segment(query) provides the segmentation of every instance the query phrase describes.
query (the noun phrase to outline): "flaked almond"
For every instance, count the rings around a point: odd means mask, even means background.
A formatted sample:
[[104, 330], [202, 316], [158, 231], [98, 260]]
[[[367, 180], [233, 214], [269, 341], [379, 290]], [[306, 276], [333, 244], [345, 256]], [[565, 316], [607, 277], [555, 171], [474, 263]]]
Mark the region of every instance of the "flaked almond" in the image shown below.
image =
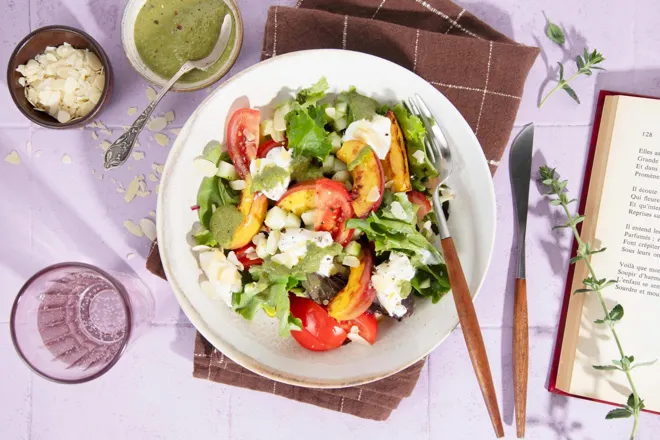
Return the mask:
[[157, 95], [156, 91], [151, 87], [149, 85], [146, 90], [146, 95], [148, 99], [150, 102], [154, 100]]
[[164, 147], [168, 145], [169, 143], [169, 139], [167, 135], [160, 133], [156, 133], [154, 136], [154, 138], [158, 144]]
[[168, 123], [174, 121], [175, 117], [175, 115], [173, 111], [169, 111], [164, 114], [164, 117]]
[[156, 227], [155, 223], [151, 220], [147, 218], [142, 218], [139, 223], [143, 233], [150, 241], [154, 241], [156, 238]]
[[146, 154], [142, 151], [134, 151], [132, 154], [133, 159], [137, 161], [144, 159], [145, 155]]
[[15, 165], [17, 165], [21, 163], [21, 159], [18, 153], [14, 150], [11, 152], [4, 158], [5, 162]]
[[137, 108], [135, 107], [130, 107], [129, 109], [128, 107], [127, 113], [130, 117], [130, 115], [134, 115], [137, 111]]
[[141, 228], [131, 220], [127, 220], [123, 222], [124, 227], [129, 231], [129, 232], [137, 237], [142, 237], [144, 234]]
[[153, 132], [159, 132], [163, 130], [167, 125], [168, 121], [165, 117], [156, 117], [150, 121], [148, 125], [148, 129]]
[[72, 159], [68, 154], [64, 154], [62, 157], [61, 162], [64, 164], [68, 164], [72, 163]]

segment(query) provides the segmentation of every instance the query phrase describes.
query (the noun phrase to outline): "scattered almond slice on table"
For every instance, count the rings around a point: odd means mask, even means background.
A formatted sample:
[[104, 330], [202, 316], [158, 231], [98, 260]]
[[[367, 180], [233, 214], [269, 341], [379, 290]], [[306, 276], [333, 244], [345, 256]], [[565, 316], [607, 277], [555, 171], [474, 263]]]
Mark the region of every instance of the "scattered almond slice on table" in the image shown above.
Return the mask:
[[31, 153], [32, 149], [32, 145], [31, 141], [28, 140], [26, 144], [26, 150], [29, 156]]
[[135, 258], [135, 254], [133, 253], [129, 253], [126, 255], [126, 259], [128, 260], [132, 260], [131, 259]]
[[133, 221], [129, 220], [125, 220], [123, 223], [124, 226], [129, 232], [137, 237], [143, 237], [144, 235], [143, 231], [142, 230], [139, 225], [135, 224]]
[[156, 216], [156, 212], [152, 210], [153, 211], [149, 211], [149, 215], [155, 218]]
[[103, 150], [104, 152], [107, 151], [110, 146], [111, 145], [109, 141], [105, 140], [100, 143], [102, 144], [99, 144], [99, 148]]
[[98, 136], [96, 132], [94, 131], [91, 132], [92, 139], [97, 140], [98, 140]]
[[72, 159], [68, 154], [64, 154], [61, 160], [63, 164], [68, 164], [72, 163]]
[[137, 112], [137, 108], [135, 107], [130, 107], [129, 109], [128, 107], [127, 114], [129, 115], [133, 115]]
[[144, 218], [140, 220], [140, 226], [145, 236], [151, 241], [155, 241], [156, 237], [156, 227], [155, 223], [151, 220], [147, 218]]
[[180, 133], [181, 129], [179, 128], [176, 128], [168, 130], [173, 134], [178, 136]]
[[39, 158], [41, 155], [41, 150], [37, 150], [34, 155], [36, 157], [34, 158]]
[[164, 117], [156, 117], [151, 120], [148, 125], [148, 129], [153, 132], [159, 132], [161, 131], [167, 126], [168, 122], [166, 118]]
[[11, 152], [4, 158], [5, 162], [15, 165], [21, 164], [21, 160], [19, 154], [14, 150]]
[[134, 151], [132, 154], [133, 159], [137, 161], [141, 160], [145, 157], [145, 153], [142, 151]]
[[160, 133], [156, 133], [154, 136], [154, 140], [160, 145], [164, 147], [168, 145], [169, 143], [169, 137], [164, 134]]
[[140, 181], [139, 176], [136, 176], [130, 183], [128, 187], [124, 196], [124, 199], [126, 203], [130, 203], [137, 195], [139, 190], [140, 190], [140, 185], [141, 179]]
[[151, 87], [149, 85], [146, 90], [146, 95], [148, 99], [150, 102], [154, 100], [157, 95], [156, 91]]
[[175, 118], [175, 115], [173, 111], [168, 111], [168, 112], [164, 114], [164, 117], [168, 123], [173, 122]]

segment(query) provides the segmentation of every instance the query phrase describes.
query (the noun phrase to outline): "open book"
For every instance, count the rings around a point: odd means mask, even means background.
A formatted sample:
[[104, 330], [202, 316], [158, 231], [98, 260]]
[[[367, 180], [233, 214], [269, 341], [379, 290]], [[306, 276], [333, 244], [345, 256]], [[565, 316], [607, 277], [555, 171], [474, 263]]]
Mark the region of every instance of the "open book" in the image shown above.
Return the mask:
[[[602, 92], [594, 132], [580, 210], [586, 217], [581, 229], [582, 240], [607, 248], [606, 252], [591, 255], [591, 263], [598, 277], [616, 280], [617, 284], [604, 289], [606, 303], [610, 311], [615, 304], [623, 305], [624, 315], [616, 328], [626, 355], [633, 355], [636, 363], [660, 359], [660, 234], [660, 100], [656, 99]], [[550, 391], [618, 404], [625, 403], [631, 392], [625, 373], [617, 370], [603, 371], [594, 369], [592, 365], [612, 365], [612, 360], [620, 360], [617, 344], [607, 326], [593, 322], [604, 317], [603, 309], [596, 293], [572, 293], [584, 287], [582, 280], [590, 276], [585, 261], [580, 261], [569, 270], [564, 304], [549, 387]], [[660, 362], [637, 368], [632, 373], [636, 388], [649, 411], [660, 412]]]

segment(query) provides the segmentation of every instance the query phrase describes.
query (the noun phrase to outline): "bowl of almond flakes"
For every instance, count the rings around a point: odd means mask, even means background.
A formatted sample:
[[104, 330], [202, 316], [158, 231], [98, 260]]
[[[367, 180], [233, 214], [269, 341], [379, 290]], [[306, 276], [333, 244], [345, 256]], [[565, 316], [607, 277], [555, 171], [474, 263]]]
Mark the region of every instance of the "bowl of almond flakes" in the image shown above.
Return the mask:
[[62, 129], [82, 126], [92, 120], [101, 110], [108, 100], [112, 90], [113, 79], [110, 61], [98, 42], [85, 32], [66, 26], [46, 26], [33, 31], [19, 43], [10, 57], [7, 70], [7, 86], [14, 102], [23, 115], [36, 124], [48, 128]]

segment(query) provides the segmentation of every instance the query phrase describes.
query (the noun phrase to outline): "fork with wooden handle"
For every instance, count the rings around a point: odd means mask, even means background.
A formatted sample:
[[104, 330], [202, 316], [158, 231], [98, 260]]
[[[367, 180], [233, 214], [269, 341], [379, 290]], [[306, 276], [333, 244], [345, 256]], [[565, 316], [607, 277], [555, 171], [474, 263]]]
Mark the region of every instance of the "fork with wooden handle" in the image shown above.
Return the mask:
[[438, 183], [432, 190], [433, 207], [438, 223], [443, 252], [446, 262], [450, 284], [458, 315], [470, 358], [496, 435], [499, 439], [504, 436], [503, 427], [489, 363], [481, 331], [470, 293], [461, 264], [442, 209], [442, 204], [439, 198], [441, 186], [448, 178], [452, 170], [451, 152], [445, 137], [432, 114], [420, 96], [416, 95], [414, 100], [410, 97], [408, 101], [410, 111], [421, 119], [427, 129], [427, 136], [425, 140], [426, 152], [439, 174]]

